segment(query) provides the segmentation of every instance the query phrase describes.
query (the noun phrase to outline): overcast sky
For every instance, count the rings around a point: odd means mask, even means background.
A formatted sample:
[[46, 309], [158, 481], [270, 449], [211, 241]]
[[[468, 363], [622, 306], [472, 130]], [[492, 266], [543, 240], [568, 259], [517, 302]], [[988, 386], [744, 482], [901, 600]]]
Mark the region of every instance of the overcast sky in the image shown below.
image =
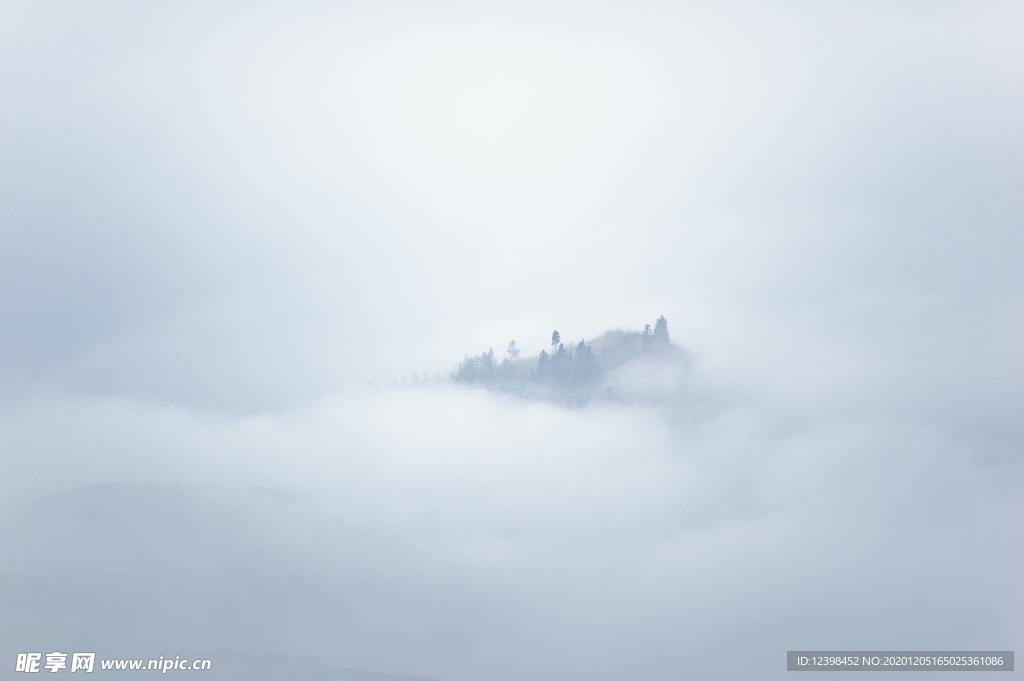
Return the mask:
[[[235, 640], [172, 627], [145, 645], [269, 648], [307, 655], [330, 643], [349, 656], [334, 664], [468, 679], [624, 678], [632, 668], [666, 679], [690, 658], [673, 652], [673, 628], [697, 643], [776, 630], [764, 654], [810, 643], [904, 646], [915, 626], [958, 618], [971, 626], [930, 629], [919, 645], [1013, 647], [1022, 625], [992, 593], [972, 612], [966, 589], [949, 606], [898, 623], [883, 605], [852, 623], [828, 609], [768, 614], [815, 574], [852, 600], [877, 588], [895, 600], [906, 597], [911, 568], [945, 565], [922, 583], [948, 585], [986, 576], [1020, 607], [1020, 542], [1005, 543], [1019, 517], [1024, 396], [1024, 88], [1023, 7], [1019, 2], [521, 3], [41, 3], [0, 1], [0, 463], [13, 472], [0, 487], [12, 506], [5, 532], [61, 527], [93, 484], [170, 485], [168, 508], [205, 508], [195, 476], [231, 487], [229, 512], [274, 524], [256, 489], [273, 489], [319, 505], [293, 522], [332, 528], [354, 544], [281, 539], [298, 558], [263, 575], [271, 585], [302, 572], [312, 585], [282, 629], [242, 628]], [[577, 413], [456, 392], [365, 393], [364, 384], [450, 370], [462, 356], [517, 340], [528, 354], [540, 350], [554, 327], [574, 341], [614, 327], [638, 328], [662, 314], [693, 359], [693, 371], [670, 406]], [[903, 547], [888, 534], [864, 565], [878, 570], [895, 549], [907, 568], [862, 584], [834, 541], [819, 573], [792, 558], [797, 534], [838, 527], [861, 539], [886, 526], [916, 537]], [[951, 529], [976, 549], [994, 536], [1005, 540], [971, 560], [913, 552]], [[0, 567], [24, 580], [50, 561], [42, 547]], [[624, 555], [637, 557], [577, 583], [563, 576]], [[613, 591], [607, 610], [619, 623], [597, 628], [586, 608]], [[181, 590], [223, 594], [216, 567]], [[705, 580], [717, 575], [713, 590], [736, 594], [728, 604], [706, 602]], [[173, 534], [164, 506], [138, 513]], [[47, 623], [39, 619], [24, 645], [46, 646]], [[776, 571], [752, 575], [743, 545]], [[59, 634], [72, 645], [83, 629], [71, 618]], [[678, 613], [683, 605], [701, 613], [709, 632]], [[854, 635], [887, 620], [891, 637]], [[908, 497], [882, 471], [897, 472], [915, 492]], [[410, 577], [398, 568], [418, 558], [430, 566]], [[255, 549], [245, 542], [230, 558], [248, 564]], [[366, 628], [347, 625], [331, 614], [348, 609]], [[544, 668], [511, 664], [519, 649]], [[352, 582], [337, 576], [357, 552]], [[111, 495], [133, 509], [138, 491]], [[337, 567], [328, 574], [305, 574], [312, 564]], [[410, 606], [411, 591], [437, 596]], [[397, 632], [388, 612], [409, 617]], [[831, 624], [841, 636], [813, 638]], [[103, 591], [84, 575], [81, 590]], [[112, 623], [109, 640], [127, 640]]]
[[17, 390], [40, 387], [247, 409], [307, 399], [344, 381], [447, 369], [462, 354], [517, 339], [531, 351], [557, 326], [572, 339], [668, 315], [676, 338], [721, 364], [762, 372], [819, 361], [821, 370], [945, 366], [999, 383], [1020, 337], [1022, 70], [1019, 3], [834, 4], [614, 4], [344, 3], [180, 4], [159, 9], [133, 3], [4, 3], [2, 124], [4, 377]]

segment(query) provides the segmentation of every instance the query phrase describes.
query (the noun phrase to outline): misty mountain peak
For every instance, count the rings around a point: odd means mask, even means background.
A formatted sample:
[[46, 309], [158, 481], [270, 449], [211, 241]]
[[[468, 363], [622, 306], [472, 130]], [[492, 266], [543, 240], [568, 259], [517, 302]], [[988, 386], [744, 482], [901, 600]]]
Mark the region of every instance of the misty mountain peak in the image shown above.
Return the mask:
[[521, 350], [514, 339], [508, 343], [506, 356], [498, 361], [492, 348], [478, 355], [466, 356], [450, 376], [453, 381], [531, 398], [566, 400], [574, 404], [597, 397], [612, 399], [623, 397], [610, 378], [628, 365], [638, 363], [679, 366], [685, 358], [684, 350], [670, 341], [667, 318], [660, 316], [652, 327], [648, 322], [641, 330], [612, 329], [592, 339], [568, 340], [556, 329], [551, 332], [550, 348], [541, 348], [536, 355], [521, 356]]

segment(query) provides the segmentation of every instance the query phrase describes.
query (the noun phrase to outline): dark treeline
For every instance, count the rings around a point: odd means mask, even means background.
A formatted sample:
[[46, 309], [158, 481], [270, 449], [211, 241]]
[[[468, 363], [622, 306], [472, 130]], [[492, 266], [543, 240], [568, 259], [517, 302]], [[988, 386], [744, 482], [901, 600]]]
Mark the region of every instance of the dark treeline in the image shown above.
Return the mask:
[[483, 384], [488, 386], [513, 389], [517, 386], [541, 386], [560, 391], [580, 389], [599, 383], [607, 372], [633, 358], [647, 354], [665, 351], [673, 347], [670, 342], [666, 318], [662, 316], [657, 319], [653, 328], [648, 324], [640, 331], [615, 330], [605, 333], [590, 343], [584, 341], [564, 343], [558, 329], [551, 333], [550, 348], [542, 349], [538, 355], [520, 359], [520, 348], [514, 340], [508, 344], [504, 357], [499, 360], [492, 348], [479, 355], [465, 357], [452, 375], [453, 380], [462, 383]]

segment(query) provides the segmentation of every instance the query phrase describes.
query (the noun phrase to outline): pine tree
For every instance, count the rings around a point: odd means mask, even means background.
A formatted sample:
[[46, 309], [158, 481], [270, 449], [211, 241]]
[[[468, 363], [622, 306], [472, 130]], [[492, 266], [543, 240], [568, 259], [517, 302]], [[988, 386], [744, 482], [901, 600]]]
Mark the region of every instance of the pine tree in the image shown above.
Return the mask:
[[557, 329], [552, 332], [551, 339], [551, 345], [554, 351], [561, 342], [560, 332]]
[[543, 381], [547, 379], [549, 364], [549, 357], [546, 351], [542, 350], [539, 356], [535, 374], [538, 381]]
[[598, 374], [598, 367], [592, 349], [582, 341], [577, 345], [573, 354], [573, 379], [576, 384], [585, 384], [590, 382], [596, 378]]
[[492, 348], [481, 355], [480, 362], [480, 372], [482, 380], [491, 380], [494, 378], [496, 366], [494, 359], [494, 352]]
[[553, 353], [550, 361], [549, 372], [551, 380], [560, 386], [565, 386], [569, 381], [571, 369], [571, 359], [562, 343], [558, 343], [557, 350]]
[[669, 344], [669, 336], [667, 322], [666, 318], [662, 315], [657, 319], [653, 333], [653, 340], [659, 344]]
[[474, 357], [466, 355], [456, 370], [454, 377], [456, 381], [471, 383], [476, 381], [479, 377], [479, 357]]

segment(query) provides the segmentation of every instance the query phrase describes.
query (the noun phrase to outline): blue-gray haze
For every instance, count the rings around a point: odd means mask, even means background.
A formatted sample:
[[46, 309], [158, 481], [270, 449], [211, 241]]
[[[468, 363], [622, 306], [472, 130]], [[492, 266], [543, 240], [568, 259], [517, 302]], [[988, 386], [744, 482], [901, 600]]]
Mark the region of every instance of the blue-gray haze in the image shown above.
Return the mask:
[[[785, 649], [1020, 649], [1024, 502], [1024, 228], [1024, 5], [1018, 2], [786, 3], [39, 2], [0, 0], [0, 667], [12, 671], [17, 651], [95, 651], [101, 656], [182, 655], [214, 659], [212, 678], [373, 680], [368, 671], [459, 681], [783, 678]], [[550, 348], [552, 328], [574, 345], [613, 328], [638, 329], [663, 314], [686, 362], [629, 361], [601, 379], [617, 398], [568, 405], [443, 380], [462, 358], [516, 341], [525, 359]]]

